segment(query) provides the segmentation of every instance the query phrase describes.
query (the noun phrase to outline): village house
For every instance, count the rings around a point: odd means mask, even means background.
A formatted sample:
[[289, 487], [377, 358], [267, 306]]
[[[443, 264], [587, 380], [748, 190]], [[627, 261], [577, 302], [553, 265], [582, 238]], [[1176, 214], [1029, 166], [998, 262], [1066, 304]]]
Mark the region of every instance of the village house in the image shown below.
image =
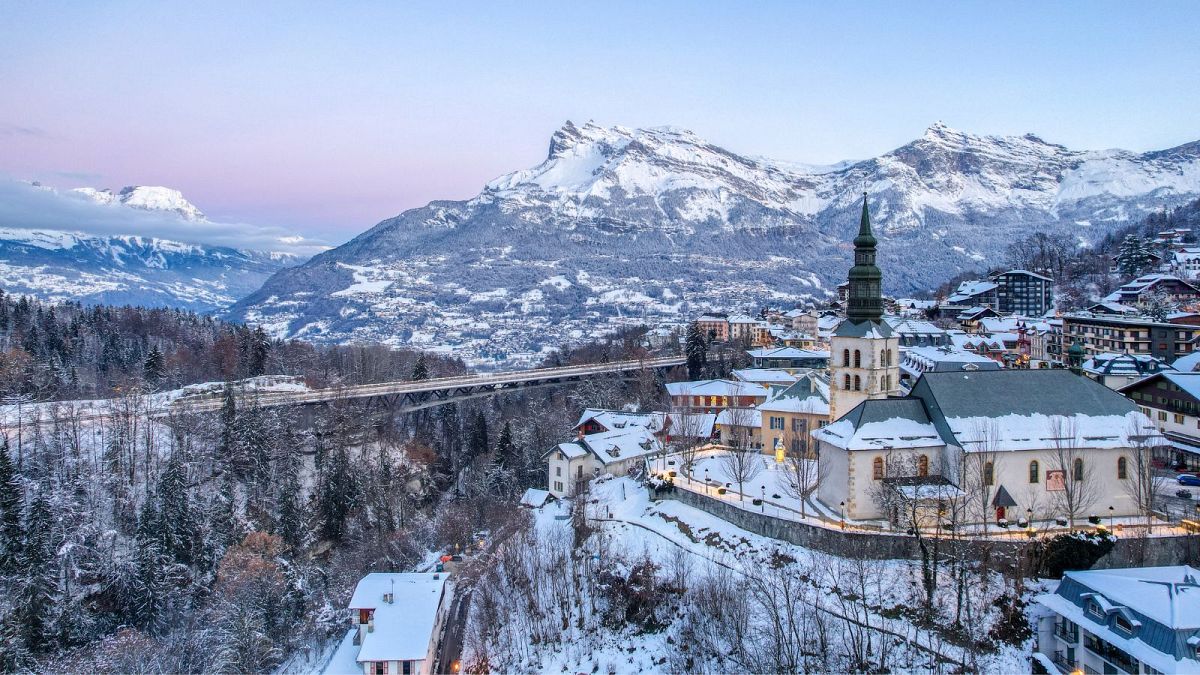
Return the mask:
[[447, 588], [448, 572], [427, 573], [371, 573], [359, 580], [348, 606], [353, 616], [354, 627], [336, 651], [325, 671], [328, 675], [427, 675], [448, 669], [447, 663], [438, 668], [434, 662], [448, 611]]
[[928, 321], [909, 317], [891, 316], [885, 316], [884, 319], [898, 338], [901, 348], [913, 347], [942, 346], [951, 344], [948, 332]]
[[595, 477], [602, 475], [624, 476], [636, 468], [644, 467], [648, 459], [661, 455], [665, 448], [662, 438], [646, 427], [630, 426], [626, 428], [588, 434], [580, 433], [575, 440], [558, 444], [543, 455], [548, 467], [548, 488], [551, 495], [559, 499], [571, 497], [585, 491], [588, 483]]
[[1165, 437], [1166, 444], [1156, 449], [1163, 464], [1181, 470], [1200, 471], [1200, 372], [1180, 372], [1171, 370], [1162, 372], [1126, 385], [1118, 391], [1131, 399], [1155, 424]]
[[774, 454], [777, 461], [783, 461], [788, 453], [797, 453], [805, 456], [812, 455], [810, 431], [823, 427], [829, 422], [829, 381], [817, 374], [811, 372], [803, 375], [795, 382], [758, 407], [761, 418], [761, 434], [764, 452]]
[[786, 387], [796, 382], [799, 376], [789, 371], [780, 369], [747, 368], [749, 369], [736, 369], [731, 371], [731, 375], [738, 381], [754, 383], [768, 388], [775, 387]]
[[762, 430], [762, 414], [754, 407], [725, 408], [716, 414], [716, 431], [720, 444], [729, 447], [739, 447], [759, 450], [763, 449]]
[[666, 387], [673, 410], [716, 413], [726, 408], [735, 407], [753, 407], [765, 401], [768, 393], [767, 388], [757, 383], [718, 379], [710, 380], [668, 383]]
[[1121, 673], [1153, 675], [1200, 672], [1200, 571], [1188, 566], [1172, 566], [1076, 571], [1066, 572], [1054, 592], [1038, 596], [1036, 601], [1045, 611], [1037, 621], [1035, 658], [1047, 673]]
[[769, 323], [743, 315], [729, 317], [728, 323], [729, 341], [749, 345], [766, 345], [772, 342]]
[[1191, 247], [1193, 248], [1184, 248], [1173, 253], [1171, 265], [1172, 271], [1177, 275], [1188, 280], [1195, 280], [1200, 278], [1200, 248]]
[[715, 414], [711, 413], [671, 412], [634, 412], [593, 408], [588, 408], [582, 414], [573, 431], [587, 435], [625, 430], [638, 427], [648, 431], [664, 442], [676, 440], [688, 440], [707, 441], [714, 436]]
[[944, 304], [959, 307], [989, 307], [996, 310], [997, 304], [997, 292], [998, 284], [992, 281], [982, 280], [968, 280], [960, 283], [955, 292], [947, 297]]

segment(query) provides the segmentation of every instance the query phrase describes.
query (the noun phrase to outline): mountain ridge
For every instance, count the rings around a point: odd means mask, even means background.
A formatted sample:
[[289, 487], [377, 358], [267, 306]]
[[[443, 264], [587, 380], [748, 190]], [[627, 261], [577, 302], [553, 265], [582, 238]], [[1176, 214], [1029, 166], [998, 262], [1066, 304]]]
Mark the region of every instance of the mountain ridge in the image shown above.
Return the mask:
[[554, 346], [644, 320], [679, 320], [704, 309], [795, 303], [824, 298], [845, 277], [862, 191], [868, 191], [888, 292], [905, 293], [935, 286], [948, 275], [997, 260], [1015, 236], [1037, 227], [1086, 243], [1143, 214], [1200, 196], [1200, 142], [1147, 153], [1072, 150], [1036, 136], [977, 136], [934, 123], [916, 140], [877, 157], [817, 167], [739, 155], [678, 128], [633, 129], [567, 122], [552, 134], [544, 162], [490, 180], [475, 197], [460, 201], [435, 201], [385, 220], [345, 244], [277, 275], [230, 310], [230, 315], [264, 325], [277, 335], [332, 341], [377, 340], [457, 349], [477, 360], [532, 360]]

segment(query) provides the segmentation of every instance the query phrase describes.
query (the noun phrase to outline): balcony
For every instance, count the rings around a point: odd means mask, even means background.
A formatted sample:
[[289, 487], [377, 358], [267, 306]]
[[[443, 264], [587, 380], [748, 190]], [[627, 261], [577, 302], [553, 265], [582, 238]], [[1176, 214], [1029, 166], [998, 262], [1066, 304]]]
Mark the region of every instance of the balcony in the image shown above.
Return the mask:
[[1139, 663], [1125, 652], [1104, 641], [1088, 635], [1085, 641], [1085, 647], [1094, 654], [1105, 661], [1105, 672], [1109, 675], [1135, 674], [1140, 672]]
[[1074, 644], [1078, 642], [1078, 627], [1072, 627], [1070, 628], [1063, 624], [1056, 622], [1054, 626], [1054, 635], [1059, 638], [1071, 644]]
[[1062, 670], [1062, 672], [1069, 673], [1075, 671], [1076, 667], [1075, 663], [1067, 659], [1066, 653], [1057, 650], [1052, 657], [1052, 662]]

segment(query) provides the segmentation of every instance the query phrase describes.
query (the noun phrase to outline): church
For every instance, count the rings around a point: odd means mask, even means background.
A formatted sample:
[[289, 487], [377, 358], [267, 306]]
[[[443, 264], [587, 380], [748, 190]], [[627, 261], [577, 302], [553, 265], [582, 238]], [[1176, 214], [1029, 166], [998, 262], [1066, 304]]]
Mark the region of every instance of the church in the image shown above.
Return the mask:
[[1138, 482], [1147, 479], [1149, 450], [1161, 440], [1153, 424], [1130, 400], [1094, 381], [1065, 370], [973, 370], [924, 373], [906, 396], [899, 396], [899, 339], [883, 319], [882, 274], [876, 263], [877, 241], [872, 232], [866, 194], [849, 277], [847, 315], [831, 336], [830, 381], [830, 424], [812, 431], [821, 465], [817, 498], [830, 510], [852, 520], [887, 520], [902, 526], [916, 503], [925, 509], [922, 518], [967, 523], [1067, 520], [1074, 525], [1092, 516], [1131, 516], [1139, 513]]

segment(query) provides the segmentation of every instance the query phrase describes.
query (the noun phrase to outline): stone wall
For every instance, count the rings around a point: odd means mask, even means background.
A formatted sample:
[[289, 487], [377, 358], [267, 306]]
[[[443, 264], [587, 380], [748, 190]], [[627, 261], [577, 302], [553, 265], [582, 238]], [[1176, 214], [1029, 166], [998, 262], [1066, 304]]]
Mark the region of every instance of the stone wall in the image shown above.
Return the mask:
[[[916, 537], [900, 534], [874, 533], [827, 528], [780, 518], [740, 508], [736, 505], [697, 493], [677, 489], [655, 494], [658, 499], [672, 499], [704, 511], [753, 533], [791, 543], [795, 545], [837, 555], [855, 554], [873, 559], [919, 559], [920, 553]], [[1200, 535], [1141, 539], [1133, 537], [1119, 539], [1113, 550], [1096, 564], [1094, 568], [1191, 564], [1200, 559]], [[944, 539], [938, 545], [947, 552], [963, 550], [968, 558], [980, 559], [986, 556], [999, 561], [1016, 562], [1025, 556], [1029, 541], [1016, 540]]]

